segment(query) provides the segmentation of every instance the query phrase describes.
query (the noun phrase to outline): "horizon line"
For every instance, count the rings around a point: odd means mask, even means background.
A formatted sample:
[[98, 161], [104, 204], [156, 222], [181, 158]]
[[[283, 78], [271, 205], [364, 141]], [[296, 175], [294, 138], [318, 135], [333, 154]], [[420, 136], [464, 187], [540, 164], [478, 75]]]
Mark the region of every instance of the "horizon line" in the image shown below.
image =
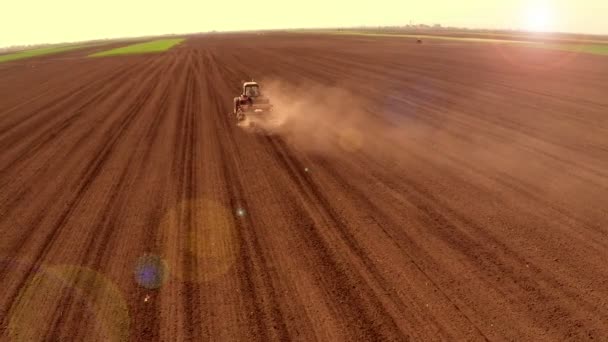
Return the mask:
[[483, 31], [502, 32], [520, 33], [530, 35], [571, 35], [584, 36], [603, 37], [608, 38], [608, 33], [592, 33], [564, 31], [535, 31], [513, 28], [493, 28], [446, 26], [439, 24], [427, 24], [422, 23], [418, 24], [392, 25], [369, 25], [365, 24], [353, 26], [335, 26], [313, 27], [307, 27], [260, 29], [247, 29], [229, 30], [213, 29], [205, 31], [192, 32], [170, 33], [131, 36], [111, 37], [69, 41], [59, 41], [12, 45], [0, 46], [0, 50], [4, 50], [12, 48], [42, 47], [43, 46], [67, 44], [72, 44], [110, 40], [125, 40], [156, 37], [181, 35], [185, 36], [202, 34], [217, 33], [236, 33], [259, 32], [269, 32], [284, 31], [305, 30], [348, 29], [358, 29], [362, 28], [371, 29], [400, 28], [400, 29], [409, 28], [413, 29], [420, 28], [428, 29], [451, 30]]

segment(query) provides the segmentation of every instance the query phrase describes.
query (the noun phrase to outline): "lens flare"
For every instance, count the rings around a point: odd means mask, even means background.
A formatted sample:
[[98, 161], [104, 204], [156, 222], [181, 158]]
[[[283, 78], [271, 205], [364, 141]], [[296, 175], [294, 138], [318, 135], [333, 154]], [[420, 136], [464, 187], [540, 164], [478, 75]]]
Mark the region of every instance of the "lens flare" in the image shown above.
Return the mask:
[[525, 6], [523, 10], [523, 24], [525, 29], [531, 31], [541, 32], [545, 32], [553, 30], [554, 26], [554, 15], [553, 11], [552, 6], [544, 1], [543, 2], [535, 1], [534, 2], [530, 1]]
[[166, 282], [168, 273], [168, 265], [160, 256], [154, 255], [144, 255], [137, 261], [135, 272], [135, 281], [141, 286], [147, 289], [158, 289]]
[[246, 213], [245, 209], [241, 208], [238, 208], [236, 212], [237, 216], [242, 217], [243, 217], [247, 214]]
[[544, 46], [537, 42], [538, 46], [514, 46], [507, 44], [494, 44], [494, 50], [501, 59], [509, 64], [522, 70], [531, 71], [549, 71], [560, 68], [573, 62], [581, 53], [580, 49], [569, 51], [558, 51], [548, 46]]
[[[238, 210], [233, 211], [215, 201], [203, 199], [185, 200], [170, 210], [165, 216], [161, 224], [162, 244], [164, 248], [162, 254], [165, 259], [172, 274], [180, 280], [199, 283], [212, 281], [225, 274], [234, 264], [239, 248], [235, 226], [235, 220], [239, 214]], [[243, 209], [242, 214], [247, 214]]]
[[[128, 307], [118, 288], [108, 279], [101, 274], [91, 269], [82, 267], [65, 265], [56, 265], [49, 267], [43, 267], [27, 282], [18, 295], [18, 300], [9, 312], [8, 330], [11, 341], [39, 341], [44, 339], [48, 330], [55, 327], [44, 324], [53, 322], [55, 311], [66, 296], [73, 296], [72, 303], [78, 300], [86, 302], [85, 311], [94, 316], [95, 321], [88, 325], [85, 317], [71, 317], [80, 320], [82, 324], [87, 326], [87, 340], [122, 341], [127, 341], [129, 337], [129, 312]], [[75, 306], [72, 311], [70, 306], [61, 307], [60, 313], [63, 317], [71, 315], [82, 315], [79, 311], [82, 305]]]

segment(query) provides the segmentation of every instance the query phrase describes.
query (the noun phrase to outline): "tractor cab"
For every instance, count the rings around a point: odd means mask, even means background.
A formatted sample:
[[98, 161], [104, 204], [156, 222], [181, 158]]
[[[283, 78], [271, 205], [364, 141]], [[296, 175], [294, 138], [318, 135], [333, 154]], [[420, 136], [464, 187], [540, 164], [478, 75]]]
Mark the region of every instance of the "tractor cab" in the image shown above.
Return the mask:
[[247, 96], [248, 97], [255, 98], [261, 95], [260, 89], [258, 84], [255, 82], [245, 82], [243, 85], [243, 92], [242, 94]]

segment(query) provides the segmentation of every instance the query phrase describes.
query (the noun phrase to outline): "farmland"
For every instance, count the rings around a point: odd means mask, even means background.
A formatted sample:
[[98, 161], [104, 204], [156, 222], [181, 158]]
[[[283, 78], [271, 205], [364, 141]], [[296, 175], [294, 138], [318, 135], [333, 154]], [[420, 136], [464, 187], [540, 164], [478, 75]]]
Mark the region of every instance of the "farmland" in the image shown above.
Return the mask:
[[93, 57], [111, 56], [120, 55], [125, 55], [147, 53], [158, 53], [166, 51], [171, 48], [175, 45], [181, 43], [184, 39], [166, 39], [156, 40], [135, 44], [130, 45], [118, 48], [105, 51], [98, 52], [91, 55]]
[[57, 46], [41, 48], [34, 49], [21, 51], [12, 53], [8, 53], [0, 56], [0, 63], [39, 56], [50, 55], [72, 50], [83, 48], [85, 46], [75, 45], [66, 45], [64, 46]]
[[[177, 340], [326, 340], [330, 341], [419, 340], [600, 340], [608, 335], [608, 216], [606, 209], [608, 182], [608, 57], [594, 54], [473, 41], [431, 40], [418, 44], [411, 38], [273, 32], [190, 36], [164, 52], [88, 58], [90, 54], [125, 47], [124, 43], [0, 63], [0, 340], [172, 341]], [[259, 81], [284, 119], [263, 134], [235, 124], [231, 100], [239, 93], [243, 79]]]

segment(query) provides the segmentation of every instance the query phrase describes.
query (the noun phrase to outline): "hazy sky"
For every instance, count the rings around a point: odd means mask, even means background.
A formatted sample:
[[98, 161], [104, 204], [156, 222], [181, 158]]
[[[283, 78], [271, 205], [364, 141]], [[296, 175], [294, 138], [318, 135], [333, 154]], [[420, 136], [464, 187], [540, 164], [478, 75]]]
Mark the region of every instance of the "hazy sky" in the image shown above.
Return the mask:
[[47, 43], [156, 34], [251, 29], [369, 25], [402, 25], [410, 22], [480, 28], [504, 28], [608, 34], [608, 0], [363, 0], [308, 0], [304, 1], [284, 0], [169, 0], [165, 1], [149, 0], [88, 0], [3, 0], [0, 4], [0, 46], [23, 44]]

